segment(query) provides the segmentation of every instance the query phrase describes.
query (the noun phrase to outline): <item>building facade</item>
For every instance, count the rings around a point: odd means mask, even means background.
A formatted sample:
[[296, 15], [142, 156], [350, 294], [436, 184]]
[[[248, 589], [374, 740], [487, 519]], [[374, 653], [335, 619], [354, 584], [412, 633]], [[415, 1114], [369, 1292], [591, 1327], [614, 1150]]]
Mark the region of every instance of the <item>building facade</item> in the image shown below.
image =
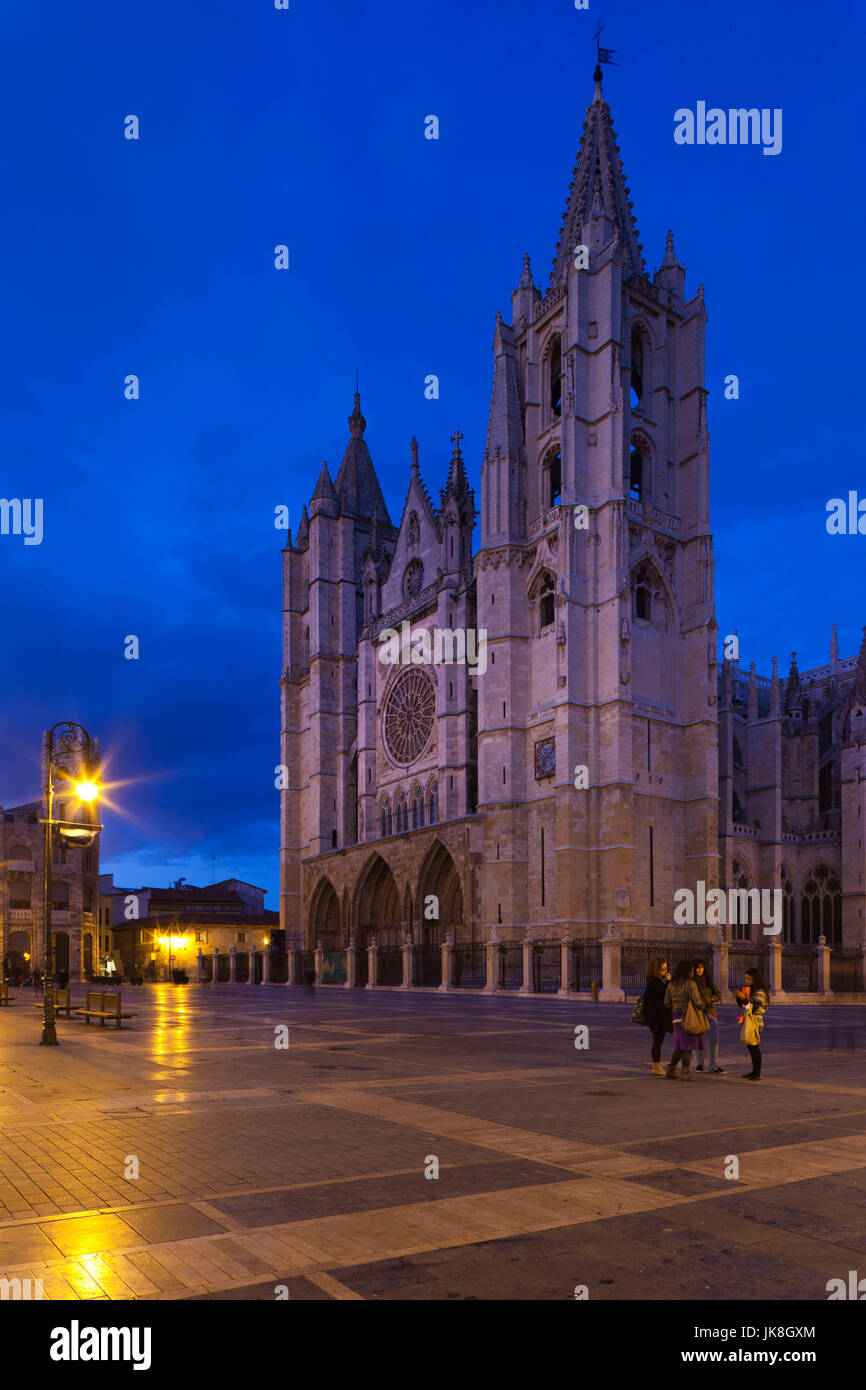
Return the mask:
[[127, 978], [170, 979], [173, 970], [182, 970], [192, 979], [220, 978], [220, 969], [214, 970], [214, 959], [224, 958], [226, 980], [230, 961], [234, 956], [241, 962], [233, 978], [249, 978], [249, 956], [270, 952], [272, 930], [279, 927], [279, 913], [264, 909], [265, 890], [235, 878], [202, 888], [180, 880], [167, 888], [148, 886], [132, 890], [114, 885], [112, 875], [103, 875], [100, 884], [100, 900], [111, 930], [107, 947], [116, 971]]
[[[830, 667], [787, 683], [740, 676], [738, 664], [718, 665], [711, 532], [703, 285], [689, 296], [670, 232], [656, 272], [647, 270], [611, 119], [597, 70], [549, 283], [542, 293], [526, 256], [508, 323], [496, 316], [492, 391], [478, 509], [457, 434], [437, 506], [424, 484], [413, 439], [403, 516], [392, 524], [370, 458], [358, 394], [349, 420], [350, 440], [335, 480], [324, 465], [295, 539], [285, 545], [282, 703], [281, 922], [291, 940], [325, 949], [414, 946], [601, 937], [674, 941], [676, 891], [735, 886], [784, 890], [786, 942], [826, 936], [853, 949], [864, 939], [859, 722], [866, 719], [866, 665], [833, 659]], [[762, 928], [750, 897], [744, 921], [725, 928], [731, 941], [754, 939]], [[471, 552], [476, 518], [481, 546]]]
[[[34, 968], [44, 969], [45, 916], [44, 903], [45, 808], [42, 800], [0, 810], [0, 952], [6, 976], [29, 975]], [[51, 880], [51, 914], [56, 970], [68, 972], [72, 980], [86, 979], [97, 958], [99, 859], [98, 839], [88, 848], [65, 843], [55, 834]], [[65, 804], [61, 795], [55, 802], [55, 816], [64, 820]]]

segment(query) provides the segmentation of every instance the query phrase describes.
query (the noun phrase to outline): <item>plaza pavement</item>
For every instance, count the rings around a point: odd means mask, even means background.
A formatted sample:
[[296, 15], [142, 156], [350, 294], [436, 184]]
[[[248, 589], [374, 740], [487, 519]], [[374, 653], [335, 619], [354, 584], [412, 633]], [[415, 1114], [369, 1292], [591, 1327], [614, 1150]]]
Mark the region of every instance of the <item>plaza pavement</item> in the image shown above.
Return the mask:
[[[740, 1079], [747, 1066], [731, 1005], [722, 1011], [722, 1062], [728, 1074], [673, 1082], [649, 1074], [649, 1032], [630, 1023], [631, 1006], [556, 1000], [318, 989], [314, 998], [285, 986], [157, 986], [123, 989], [124, 1006], [138, 1013], [123, 1031], [59, 1019], [60, 1048], [39, 1048], [41, 1017], [27, 988], [0, 1015], [0, 1278], [41, 1278], [46, 1299], [274, 1299], [282, 1285], [292, 1300], [571, 1299], [578, 1284], [595, 1300], [826, 1299], [826, 1280], [866, 1272], [866, 1014], [862, 1006], [771, 1007], [764, 1038], [765, 1078], [758, 1086]], [[589, 1050], [574, 1049], [576, 1024], [589, 1025]], [[289, 1050], [273, 1046], [277, 1026], [289, 1027]], [[724, 1177], [730, 1155], [739, 1159], [739, 1180]], [[134, 1155], [140, 1177], [124, 1177]], [[424, 1177], [435, 1155], [440, 1177]]]

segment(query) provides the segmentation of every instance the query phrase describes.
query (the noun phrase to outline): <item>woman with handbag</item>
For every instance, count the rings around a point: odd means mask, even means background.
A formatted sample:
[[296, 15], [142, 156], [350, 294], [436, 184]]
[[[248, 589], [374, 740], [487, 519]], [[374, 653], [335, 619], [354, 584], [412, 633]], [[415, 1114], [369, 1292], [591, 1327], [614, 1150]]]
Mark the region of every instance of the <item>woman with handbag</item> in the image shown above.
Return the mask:
[[677, 1062], [682, 1059], [682, 1080], [691, 1080], [690, 1067], [692, 1050], [697, 1046], [701, 1034], [707, 1031], [708, 1025], [701, 1006], [701, 997], [693, 978], [694, 968], [690, 961], [680, 961], [665, 994], [665, 1005], [671, 1008], [674, 1038], [674, 1051], [665, 1074], [668, 1079], [675, 1079]]
[[664, 1076], [665, 1070], [661, 1063], [661, 1049], [666, 1034], [674, 1032], [670, 1008], [665, 1005], [666, 990], [670, 977], [666, 957], [656, 957], [651, 960], [648, 967], [645, 994], [645, 1006], [646, 1020], [652, 1035], [651, 1060], [653, 1074]]
[[744, 1010], [743, 1021], [740, 1032], [740, 1039], [747, 1047], [751, 1058], [752, 1068], [751, 1072], [743, 1075], [745, 1080], [761, 1080], [762, 1057], [760, 1043], [764, 1020], [764, 1015], [769, 1004], [769, 990], [759, 969], [745, 971], [745, 989], [741, 991], [734, 991], [735, 997]]
[[723, 1074], [724, 1070], [718, 1064], [719, 1033], [716, 1012], [716, 1005], [721, 999], [721, 994], [706, 967], [706, 962], [702, 959], [694, 961], [694, 977], [702, 1002], [702, 1007], [708, 1021], [708, 1033], [702, 1036], [698, 1044], [701, 1057], [696, 1069], [702, 1073], [704, 1069], [704, 1060], [707, 1050], [709, 1054], [708, 1071], [717, 1074]]

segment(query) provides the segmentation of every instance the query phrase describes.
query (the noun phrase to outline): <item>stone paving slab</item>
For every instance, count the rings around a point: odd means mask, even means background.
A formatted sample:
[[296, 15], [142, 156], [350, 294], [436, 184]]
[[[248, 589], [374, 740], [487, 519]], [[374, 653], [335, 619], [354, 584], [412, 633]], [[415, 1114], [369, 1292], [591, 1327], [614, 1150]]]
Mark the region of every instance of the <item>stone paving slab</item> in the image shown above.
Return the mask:
[[[866, 1241], [866, 1019], [820, 1006], [772, 1010], [764, 1043], [766, 1077], [759, 1090], [740, 1081], [735, 1029], [723, 1020], [723, 1077], [698, 1077], [688, 1088], [650, 1076], [646, 1032], [629, 1024], [630, 1008], [573, 1001], [322, 991], [313, 999], [291, 990], [155, 987], [130, 992], [140, 1016], [128, 1031], [60, 1028], [61, 1048], [39, 1049], [38, 1013], [11, 1009], [0, 1014], [0, 1276], [42, 1277], [49, 1299], [274, 1299], [278, 1283], [301, 1300], [571, 1298], [578, 1282], [602, 1299], [825, 1298], [826, 1278], [844, 1276]], [[574, 1023], [589, 1023], [590, 1051], [574, 1051]], [[291, 1029], [288, 1052], [272, 1045], [277, 1022]], [[740, 1159], [740, 1181], [723, 1177], [729, 1154]], [[139, 1180], [123, 1177], [128, 1154], [139, 1158]], [[439, 1178], [423, 1177], [429, 1154], [439, 1159]]]

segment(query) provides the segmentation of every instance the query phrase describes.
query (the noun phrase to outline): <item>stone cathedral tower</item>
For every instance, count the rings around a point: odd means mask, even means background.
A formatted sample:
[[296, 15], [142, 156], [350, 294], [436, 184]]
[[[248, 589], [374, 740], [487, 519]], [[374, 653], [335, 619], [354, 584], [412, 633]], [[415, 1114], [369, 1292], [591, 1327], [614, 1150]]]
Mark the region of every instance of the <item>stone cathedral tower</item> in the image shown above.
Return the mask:
[[706, 317], [701, 286], [689, 301], [670, 233], [662, 265], [649, 281], [598, 70], [549, 285], [544, 298], [533, 282], [528, 256], [513, 301], [513, 323], [496, 322], [494, 382], [482, 476], [481, 551], [476, 560], [478, 623], [488, 631], [489, 671], [478, 683], [479, 810], [484, 816], [483, 912], [485, 928], [496, 928], [499, 939], [523, 935], [525, 927], [552, 926], [579, 935], [619, 924], [638, 938], [651, 926], [671, 925], [675, 889], [718, 882], [716, 672], [704, 347]]
[[[359, 397], [349, 418], [351, 437], [336, 481], [324, 466], [295, 540], [284, 551], [284, 640], [281, 761], [288, 772], [282, 796], [281, 923], [307, 946], [390, 948], [390, 983], [399, 983], [399, 943], [410, 935], [436, 959], [439, 941], [521, 940], [535, 927], [545, 935], [598, 935], [617, 923], [637, 938], [672, 924], [675, 890], [718, 882], [717, 684], [704, 361], [705, 313], [702, 288], [688, 301], [671, 237], [652, 281], [647, 276], [599, 70], [549, 285], [542, 297], [526, 258], [509, 325], [496, 316], [492, 399], [482, 473], [479, 553], [470, 553], [475, 510], [457, 433], [438, 507], [422, 482], [414, 440], [402, 519], [392, 526], [366, 444]], [[389, 669], [381, 663], [381, 635], [406, 623], [416, 629], [487, 632], [486, 669], [431, 665]], [[438, 919], [426, 920], [430, 894], [441, 907]]]

